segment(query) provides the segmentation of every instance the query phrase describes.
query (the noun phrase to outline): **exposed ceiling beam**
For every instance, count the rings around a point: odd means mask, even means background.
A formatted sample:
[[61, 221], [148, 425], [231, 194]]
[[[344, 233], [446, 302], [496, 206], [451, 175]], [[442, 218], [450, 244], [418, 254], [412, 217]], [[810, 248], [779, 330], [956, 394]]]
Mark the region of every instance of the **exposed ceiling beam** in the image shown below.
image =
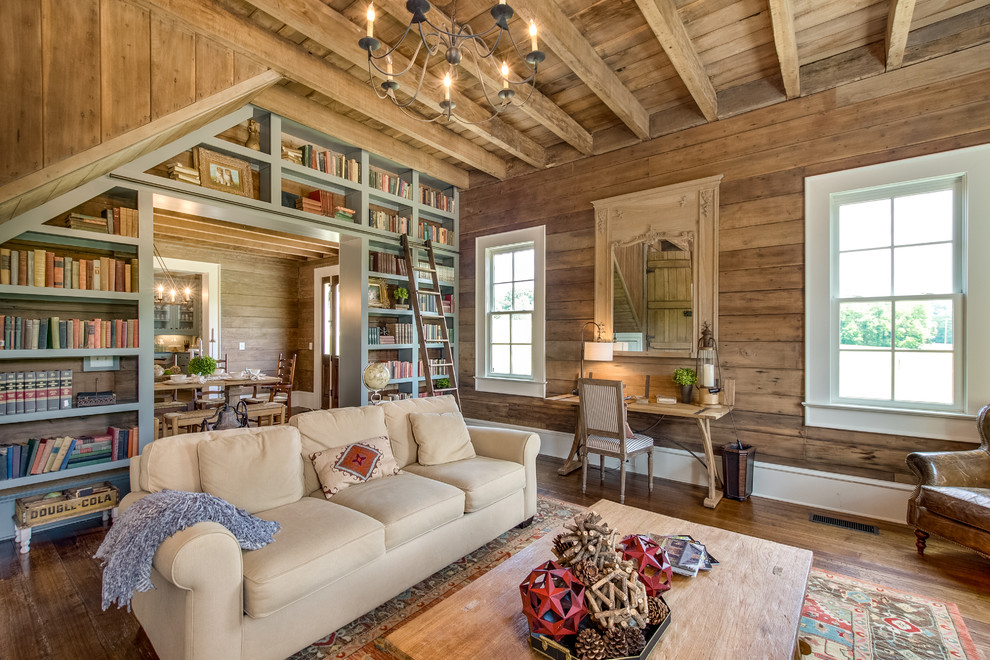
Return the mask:
[[380, 131], [335, 112], [320, 103], [299, 95], [282, 86], [273, 86], [254, 99], [254, 104], [301, 124], [330, 135], [346, 136], [347, 141], [355, 146], [375, 154], [386, 156], [391, 160], [444, 181], [460, 189], [469, 188], [469, 177], [466, 170], [427, 154], [413, 146], [395, 139]]
[[[363, 69], [367, 69], [367, 52], [358, 46], [358, 42], [365, 34], [363, 30], [343, 16], [318, 0], [248, 0], [251, 4], [319, 44], [341, 56], [353, 65]], [[457, 94], [454, 99], [457, 105], [457, 112], [465, 121], [460, 125], [537, 168], [546, 168], [546, 153], [541, 145], [508, 125], [498, 117], [491, 118], [491, 111], [480, 106], [463, 95]], [[442, 112], [440, 105], [442, 98], [437, 89], [425, 84], [416, 98], [436, 112]], [[398, 70], [404, 70], [410, 61], [397, 52], [392, 55], [394, 67]], [[380, 99], [379, 103], [386, 104], [391, 102]]]
[[639, 139], [650, 139], [649, 115], [643, 106], [602, 59], [587, 40], [559, 8], [554, 0], [513, 0], [513, 5], [525, 17], [535, 20], [540, 29], [540, 37], [563, 61], [623, 122]]
[[711, 80], [707, 74], [672, 0], [635, 0], [650, 27], [653, 31], [666, 54], [704, 116], [709, 121], [714, 121], [718, 118], [717, 105], [717, 95]]
[[769, 0], [770, 11], [774, 34], [774, 40], [787, 99], [797, 98], [800, 94], [800, 70], [796, 40], [793, 0]]
[[[581, 153], [588, 155], [593, 153], [593, 136], [552, 101], [534, 88], [531, 93], [519, 94], [512, 100], [516, 108], [538, 122]], [[489, 59], [480, 61], [481, 73], [480, 81], [490, 89], [499, 89], [501, 85], [501, 75], [496, 63]], [[402, 23], [407, 23], [410, 16], [405, 0], [375, 0], [376, 6], [395, 17]], [[431, 10], [426, 14], [434, 24], [450, 24], [451, 18], [431, 4]], [[471, 76], [476, 77], [478, 70], [469, 66], [463, 66], [462, 71]], [[509, 79], [516, 81], [522, 80], [516, 73], [512, 72]]]
[[902, 64], [914, 12], [915, 0], [890, 0], [890, 7], [888, 15], [885, 44], [885, 50], [886, 56], [885, 60], [886, 70], [890, 71], [899, 68]]
[[335, 255], [339, 252], [339, 245], [315, 239], [304, 239], [276, 232], [260, 230], [236, 224], [163, 211], [157, 209], [154, 214], [154, 231], [156, 235], [183, 238], [195, 237], [198, 242], [205, 242], [235, 249], [241, 248], [282, 257], [295, 257], [305, 259], [319, 259]]
[[381, 103], [373, 90], [365, 83], [266, 29], [234, 15], [211, 3], [194, 0], [145, 0], [186, 24], [194, 30], [312, 89], [419, 140], [432, 147], [499, 179], [506, 178], [507, 165], [505, 161], [476, 144], [445, 128], [413, 119], [391, 104]]

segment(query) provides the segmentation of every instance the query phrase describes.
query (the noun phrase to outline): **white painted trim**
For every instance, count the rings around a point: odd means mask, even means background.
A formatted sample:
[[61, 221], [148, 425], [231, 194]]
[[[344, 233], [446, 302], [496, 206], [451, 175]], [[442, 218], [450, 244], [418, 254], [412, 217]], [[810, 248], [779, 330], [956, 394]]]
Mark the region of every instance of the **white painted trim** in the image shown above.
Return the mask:
[[308, 394], [312, 395], [313, 399], [308, 407], [312, 409], [319, 409], [322, 396], [322, 347], [320, 340], [322, 333], [322, 278], [339, 275], [340, 271], [339, 265], [319, 267], [314, 270], [313, 286], [314, 296], [314, 302], [312, 311], [313, 319], [313, 392]]
[[[900, 523], [905, 521], [908, 499], [914, 488], [910, 485], [755, 461], [753, 496], [854, 516]], [[707, 487], [707, 470], [687, 452], [679, 449], [656, 448], [653, 477]], [[541, 438], [541, 455], [565, 459], [569, 453], [573, 438], [573, 434], [466, 418], [469, 425], [519, 429], [537, 433]], [[630, 461], [628, 471], [647, 475], [647, 461], [645, 457], [636, 457]]]
[[[201, 337], [203, 342], [204, 352], [216, 358], [223, 354], [220, 312], [220, 264], [214, 263], [172, 258], [163, 258], [164, 265], [172, 272], [179, 274], [200, 274], [202, 278], [201, 286], [203, 294], [201, 300]], [[209, 340], [212, 335], [216, 337], [216, 346], [211, 350]], [[159, 265], [156, 258], [155, 267]]]

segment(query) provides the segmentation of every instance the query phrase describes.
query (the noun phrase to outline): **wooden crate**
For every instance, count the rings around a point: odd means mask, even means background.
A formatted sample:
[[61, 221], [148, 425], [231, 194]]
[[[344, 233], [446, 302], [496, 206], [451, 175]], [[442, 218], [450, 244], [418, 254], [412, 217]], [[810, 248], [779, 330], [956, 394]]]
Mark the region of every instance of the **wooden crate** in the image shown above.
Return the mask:
[[71, 518], [94, 512], [111, 509], [117, 506], [119, 498], [119, 490], [108, 482], [104, 483], [70, 489], [42, 495], [38, 495], [21, 498], [15, 501], [15, 522], [23, 528]]

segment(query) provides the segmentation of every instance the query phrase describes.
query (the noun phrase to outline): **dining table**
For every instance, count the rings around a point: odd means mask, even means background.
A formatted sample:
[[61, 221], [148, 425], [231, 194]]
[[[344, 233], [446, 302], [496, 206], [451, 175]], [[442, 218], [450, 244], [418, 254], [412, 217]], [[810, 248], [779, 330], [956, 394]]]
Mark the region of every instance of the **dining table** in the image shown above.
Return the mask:
[[177, 392], [192, 390], [194, 394], [194, 400], [198, 398], [198, 390], [204, 387], [214, 386], [223, 386], [224, 398], [224, 404], [218, 408], [218, 421], [214, 429], [236, 428], [246, 424], [246, 416], [236, 414], [235, 407], [230, 405], [231, 389], [235, 387], [257, 387], [274, 385], [282, 382], [278, 376], [229, 374], [216, 374], [205, 377], [199, 376], [187, 376], [182, 379], [170, 378], [154, 383], [154, 393], [171, 393], [174, 397]]

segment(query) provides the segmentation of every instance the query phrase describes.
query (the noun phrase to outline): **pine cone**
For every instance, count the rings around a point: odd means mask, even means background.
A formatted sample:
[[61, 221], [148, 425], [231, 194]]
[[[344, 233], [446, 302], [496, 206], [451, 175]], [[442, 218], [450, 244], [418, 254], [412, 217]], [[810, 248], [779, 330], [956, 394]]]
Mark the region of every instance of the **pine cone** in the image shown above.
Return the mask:
[[648, 618], [650, 624], [655, 625], [659, 625], [668, 614], [669, 610], [664, 601], [657, 597], [652, 596], [648, 598], [648, 609], [649, 613]]
[[576, 641], [575, 648], [577, 655], [580, 660], [604, 660], [605, 656], [605, 644], [600, 634], [594, 628], [586, 628], [579, 633]]
[[559, 534], [554, 538], [552, 550], [559, 560], [563, 559], [565, 553], [572, 545], [568, 542], [563, 541], [563, 534]]
[[624, 629], [613, 627], [606, 630], [604, 637], [605, 658], [619, 658], [627, 655], [627, 638]]
[[646, 640], [643, 630], [639, 628], [628, 628], [624, 630], [627, 648], [626, 651], [627, 655], [638, 655], [642, 651], [646, 644]]
[[576, 577], [587, 586], [593, 585], [599, 578], [600, 573], [597, 567], [593, 562], [585, 560], [580, 562], [572, 569]]

